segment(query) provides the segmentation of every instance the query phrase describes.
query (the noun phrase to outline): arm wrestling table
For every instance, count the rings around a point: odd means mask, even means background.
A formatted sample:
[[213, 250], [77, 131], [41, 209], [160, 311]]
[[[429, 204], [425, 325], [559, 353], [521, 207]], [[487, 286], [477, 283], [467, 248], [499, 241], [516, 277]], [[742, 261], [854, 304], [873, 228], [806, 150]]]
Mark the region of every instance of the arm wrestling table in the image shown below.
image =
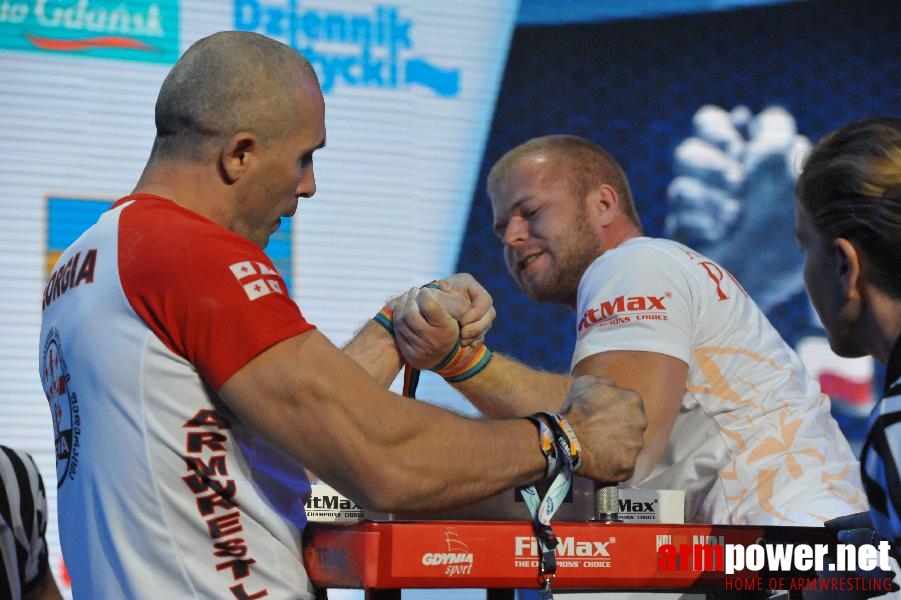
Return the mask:
[[[382, 522], [365, 521], [348, 525], [311, 523], [305, 533], [304, 558], [310, 578], [321, 588], [363, 588], [368, 600], [399, 599], [402, 588], [485, 588], [489, 600], [513, 599], [515, 589], [537, 589], [537, 545], [529, 522], [489, 521], [440, 521]], [[835, 533], [820, 527], [568, 522], [554, 522], [553, 526], [559, 540], [554, 590], [661, 591], [688, 590], [698, 593], [724, 589], [728, 578], [765, 578], [769, 573], [743, 570], [727, 577], [723, 570], [658, 569], [658, 549], [663, 545], [752, 545], [764, 539], [769, 543], [796, 544], [835, 544]], [[813, 571], [796, 572], [780, 571], [777, 577], [813, 577]]]

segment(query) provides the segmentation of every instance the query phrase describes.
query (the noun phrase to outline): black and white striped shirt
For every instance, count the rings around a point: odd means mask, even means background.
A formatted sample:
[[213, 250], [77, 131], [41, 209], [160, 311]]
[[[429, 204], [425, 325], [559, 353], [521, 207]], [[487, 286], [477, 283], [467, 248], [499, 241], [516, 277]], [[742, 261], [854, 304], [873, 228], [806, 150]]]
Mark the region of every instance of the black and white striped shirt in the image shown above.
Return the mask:
[[34, 585], [42, 581], [48, 568], [48, 550], [44, 535], [47, 523], [47, 505], [44, 486], [36, 464], [28, 454], [0, 445], [0, 553], [2, 557], [0, 564], [0, 598], [18, 599]]
[[901, 338], [896, 343], [887, 365], [884, 397], [875, 407], [869, 419], [867, 437], [861, 453], [862, 478], [870, 505], [870, 514], [874, 528], [882, 537], [890, 542], [897, 558], [901, 559], [901, 477], [898, 472], [901, 468]]

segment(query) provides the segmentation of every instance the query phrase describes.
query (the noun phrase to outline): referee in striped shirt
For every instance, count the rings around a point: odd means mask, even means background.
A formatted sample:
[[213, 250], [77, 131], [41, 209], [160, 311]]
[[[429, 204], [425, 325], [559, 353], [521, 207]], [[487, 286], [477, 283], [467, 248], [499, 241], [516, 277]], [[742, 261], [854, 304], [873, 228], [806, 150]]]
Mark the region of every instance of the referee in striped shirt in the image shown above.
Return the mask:
[[0, 600], [61, 600], [62, 596], [49, 569], [47, 544], [45, 538], [47, 519], [47, 505], [43, 481], [33, 460], [28, 454], [0, 445], [0, 556]]

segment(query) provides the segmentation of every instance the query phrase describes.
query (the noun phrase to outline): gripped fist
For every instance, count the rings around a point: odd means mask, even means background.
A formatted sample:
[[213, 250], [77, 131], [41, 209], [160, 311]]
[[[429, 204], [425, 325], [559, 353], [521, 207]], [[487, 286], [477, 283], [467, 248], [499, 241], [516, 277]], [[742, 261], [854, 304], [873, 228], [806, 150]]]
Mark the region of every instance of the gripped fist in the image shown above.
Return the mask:
[[470, 274], [457, 274], [438, 281], [439, 288], [414, 288], [393, 301], [395, 336], [399, 350], [409, 364], [420, 369], [429, 369], [437, 365], [452, 351], [458, 340], [465, 351], [476, 351], [483, 342], [485, 334], [490, 327], [496, 314], [490, 294]]
[[427, 370], [441, 362], [454, 348], [460, 336], [460, 325], [458, 320], [470, 307], [470, 301], [458, 295], [431, 288], [413, 288], [393, 302], [395, 338], [398, 347], [405, 360], [413, 367]]
[[496, 316], [496, 311], [493, 305], [493, 299], [489, 292], [471, 275], [467, 273], [459, 273], [439, 280], [440, 289], [470, 300], [470, 308], [457, 319], [461, 325], [461, 342], [462, 346], [475, 345], [482, 343]]
[[633, 391], [617, 387], [607, 378], [586, 375], [578, 377], [574, 382], [564, 403], [563, 412], [572, 427], [581, 446], [581, 465], [578, 472], [580, 476], [604, 482], [617, 482], [627, 480], [633, 473], [637, 456], [643, 445], [643, 434], [648, 424], [640, 395]]

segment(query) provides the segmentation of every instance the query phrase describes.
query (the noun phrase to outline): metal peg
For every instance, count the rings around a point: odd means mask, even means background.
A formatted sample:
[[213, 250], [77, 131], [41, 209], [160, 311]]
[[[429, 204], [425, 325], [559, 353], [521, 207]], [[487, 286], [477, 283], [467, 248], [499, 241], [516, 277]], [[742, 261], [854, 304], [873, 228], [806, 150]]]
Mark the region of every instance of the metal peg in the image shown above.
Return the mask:
[[621, 522], [619, 515], [619, 503], [618, 484], [614, 483], [595, 483], [595, 516], [593, 521], [608, 523], [617, 522]]

